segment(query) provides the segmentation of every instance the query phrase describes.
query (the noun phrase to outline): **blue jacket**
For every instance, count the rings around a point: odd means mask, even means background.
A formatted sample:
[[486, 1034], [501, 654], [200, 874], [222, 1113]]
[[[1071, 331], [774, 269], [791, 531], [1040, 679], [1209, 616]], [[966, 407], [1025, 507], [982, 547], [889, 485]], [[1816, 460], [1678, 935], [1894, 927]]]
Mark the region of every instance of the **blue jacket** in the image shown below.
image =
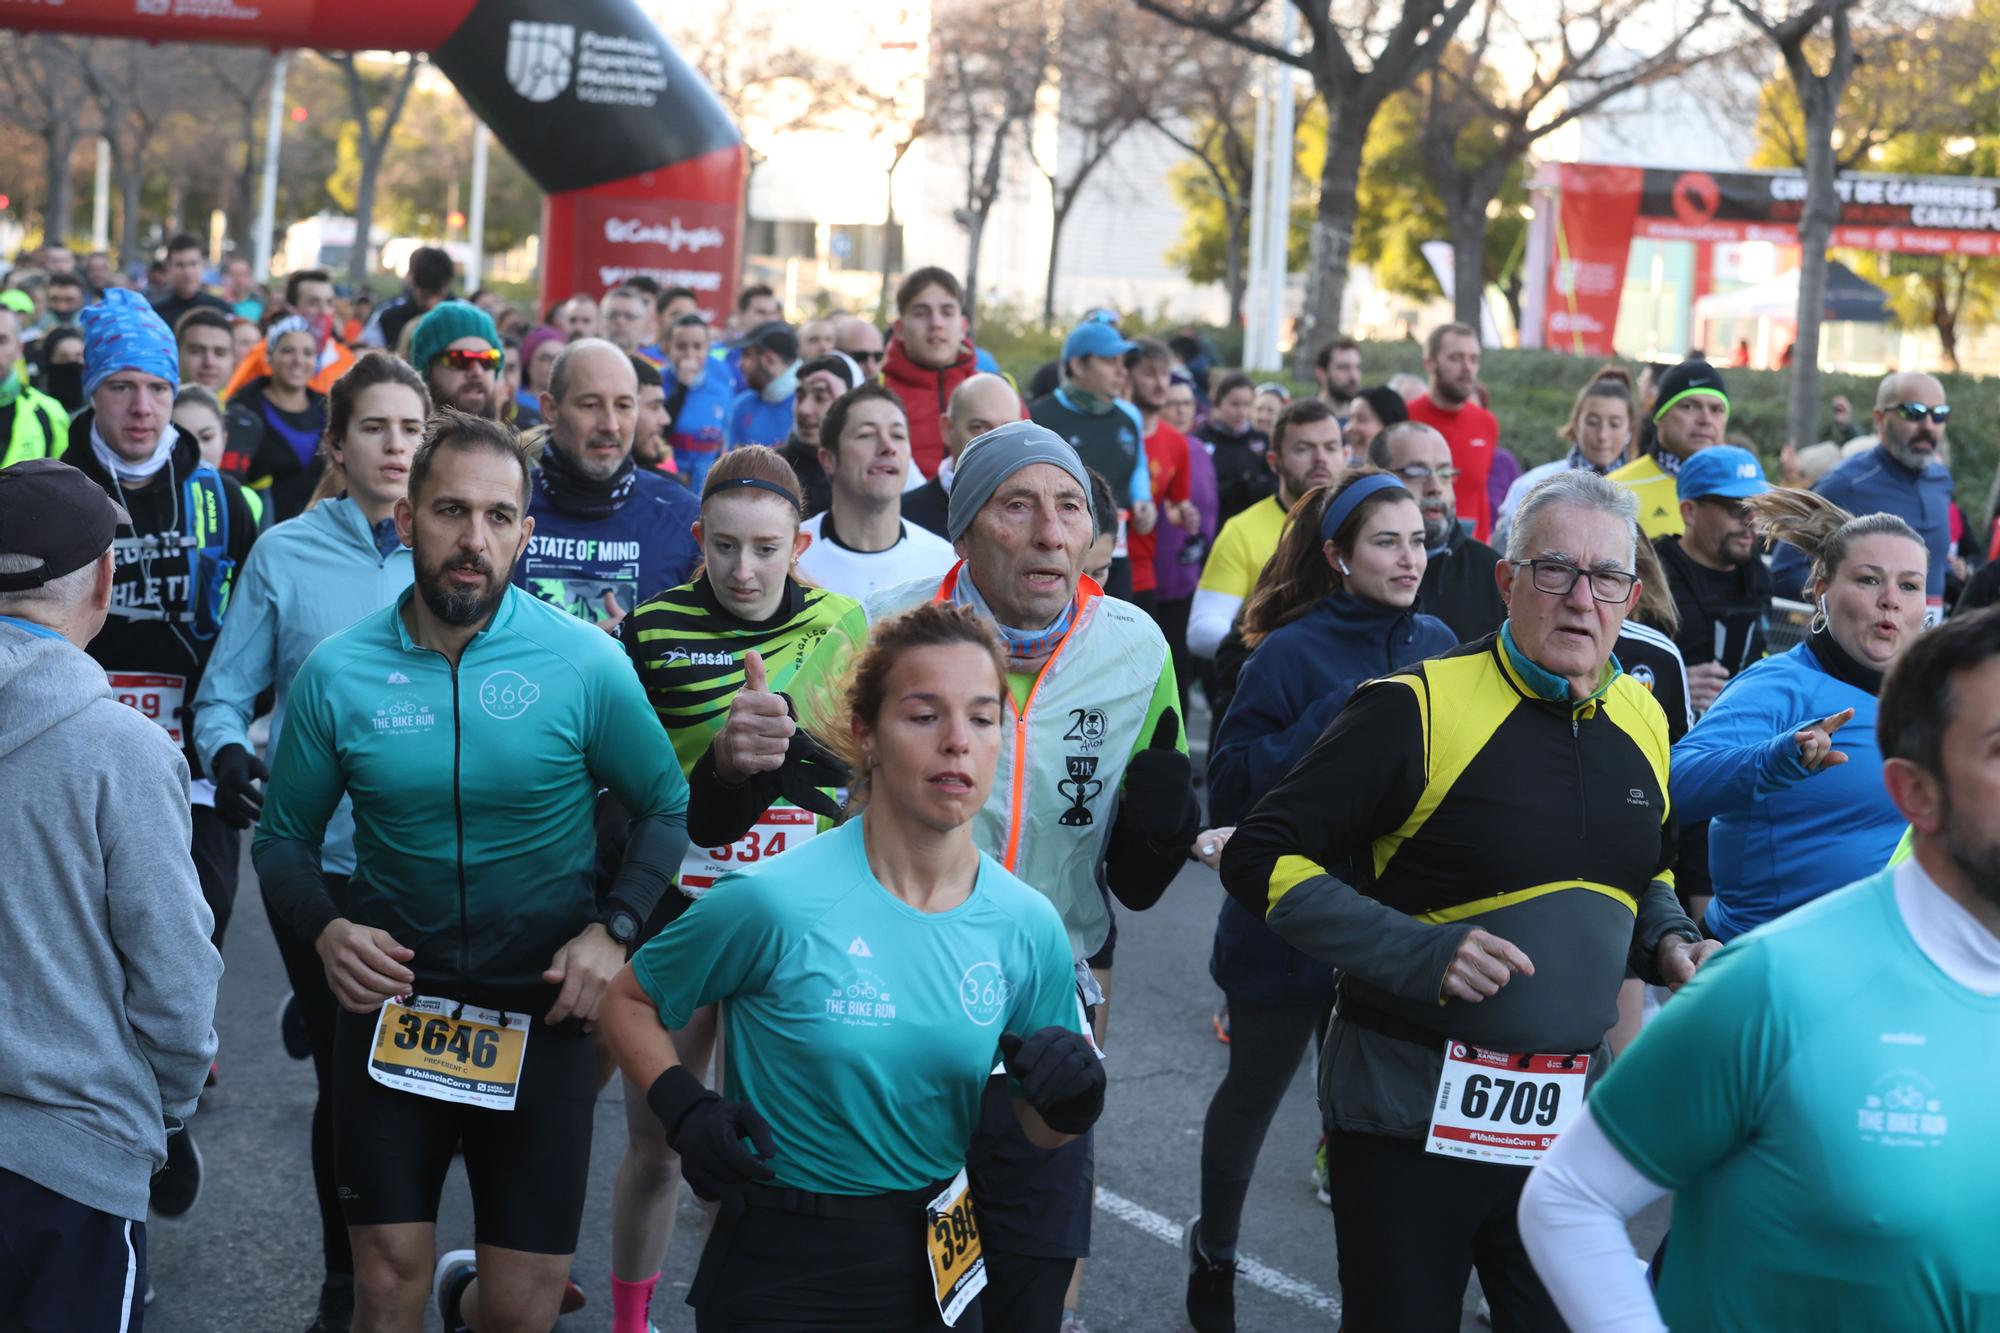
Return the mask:
[[[678, 459], [685, 454], [718, 454], [727, 443], [730, 406], [738, 390], [720, 362], [711, 360], [699, 383], [689, 387], [679, 412], [669, 427], [669, 439]], [[667, 393], [670, 399], [679, 386], [670, 383]]]
[[[1709, 819], [1709, 866], [1715, 889], [1704, 925], [1725, 941], [1880, 869], [1893, 853], [1906, 825], [1883, 787], [1876, 735], [1877, 697], [1828, 673], [1808, 641], [1781, 655], [1758, 661], [1728, 683], [1716, 702], [1672, 749], [1670, 795], [1680, 822]], [[1850, 707], [1856, 715], [1832, 736], [1848, 762], [1808, 776], [1799, 758], [1794, 734], [1805, 725]]]
[[636, 608], [643, 599], [690, 581], [702, 554], [690, 528], [699, 515], [699, 501], [680, 483], [643, 467], [634, 471], [632, 493], [612, 514], [600, 517], [566, 512], [551, 499], [543, 471], [536, 470], [529, 512], [536, 527], [511, 576], [516, 585], [582, 619], [602, 624]]
[[[1281, 780], [1317, 740], [1362, 682], [1455, 647], [1458, 639], [1442, 621], [1413, 609], [1390, 608], [1352, 595], [1335, 594], [1268, 636], [1248, 658], [1209, 759], [1210, 824], [1231, 826], [1247, 815], [1259, 796]], [[1210, 968], [1216, 983], [1230, 994], [1265, 1003], [1317, 1002], [1332, 999], [1333, 970], [1293, 950], [1235, 900], [1225, 897], [1219, 915]]]
[[[1929, 554], [1927, 596], [1936, 606], [1943, 595], [1951, 542], [1949, 512], [1954, 494], [1950, 471], [1934, 460], [1920, 472], [1911, 472], [1879, 445], [1839, 464], [1814, 487], [1816, 492], [1856, 516], [1883, 511], [1905, 519], [1923, 539]], [[1772, 565], [1775, 592], [1778, 597], [1803, 599], [1802, 588], [1810, 573], [1810, 564], [1797, 548], [1780, 544]]]
[[730, 407], [728, 422], [728, 447], [733, 448], [745, 445], [764, 445], [774, 449], [782, 447], [789, 438], [793, 425], [795, 395], [789, 395], [777, 402], [765, 401], [758, 390], [747, 389], [736, 396]]
[[[275, 754], [284, 726], [292, 682], [304, 660], [322, 640], [393, 603], [412, 580], [411, 552], [400, 544], [384, 555], [361, 509], [344, 496], [327, 500], [270, 529], [253, 547], [231, 594], [228, 612], [194, 701], [193, 741], [206, 767], [230, 743], [253, 749], [247, 731], [263, 689], [276, 687], [267, 754]], [[328, 874], [350, 875], [355, 867], [351, 807], [344, 797], [329, 821], [322, 850], [322, 866]]]

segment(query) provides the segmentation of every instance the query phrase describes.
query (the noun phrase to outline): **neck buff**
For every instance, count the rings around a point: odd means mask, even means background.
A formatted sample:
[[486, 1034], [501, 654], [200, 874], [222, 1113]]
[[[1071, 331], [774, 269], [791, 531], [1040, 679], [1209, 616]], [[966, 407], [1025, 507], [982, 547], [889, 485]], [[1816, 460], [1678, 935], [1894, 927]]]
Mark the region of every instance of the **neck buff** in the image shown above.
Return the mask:
[[1098, 395], [1071, 382], [1065, 382], [1058, 391], [1059, 398], [1075, 410], [1090, 416], [1102, 415], [1112, 410], [1116, 403], [1115, 399]]
[[629, 452], [612, 476], [601, 480], [584, 475], [552, 441], [544, 450], [541, 460], [542, 483], [552, 505], [563, 513], [585, 518], [601, 519], [615, 513], [632, 494], [637, 465]]
[[770, 403], [780, 403], [796, 394], [800, 365], [797, 361], [790, 366], [759, 391], [762, 401]]
[[19, 395], [22, 385], [18, 369], [10, 368], [5, 378], [0, 380], [0, 407], [10, 406]]
[[1010, 670], [1037, 670], [1049, 659], [1073, 623], [1078, 600], [1074, 594], [1055, 620], [1040, 630], [1022, 630], [1002, 624], [977, 589], [968, 570], [962, 569], [954, 583], [953, 600], [955, 604], [969, 606], [979, 615], [994, 625], [1008, 651]]
[[1827, 627], [1823, 627], [1808, 635], [1808, 648], [1829, 675], [1873, 695], [1879, 696], [1885, 673], [1863, 663], [1844, 650]]
[[148, 458], [135, 463], [127, 460], [113, 451], [102, 439], [93, 420], [89, 440], [93, 455], [97, 461], [119, 483], [142, 483], [150, 479], [166, 465], [178, 439], [178, 432], [172, 425], [168, 425]]

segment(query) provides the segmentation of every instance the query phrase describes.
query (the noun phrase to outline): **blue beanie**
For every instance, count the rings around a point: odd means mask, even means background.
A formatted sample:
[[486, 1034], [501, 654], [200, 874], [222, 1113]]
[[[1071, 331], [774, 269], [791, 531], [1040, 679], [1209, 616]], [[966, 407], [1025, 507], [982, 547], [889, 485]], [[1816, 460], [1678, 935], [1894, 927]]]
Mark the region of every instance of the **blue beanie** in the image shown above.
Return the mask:
[[126, 288], [107, 289], [99, 302], [86, 308], [79, 314], [85, 340], [83, 393], [87, 399], [106, 379], [121, 371], [134, 370], [163, 379], [179, 390], [178, 353], [171, 328], [137, 292]]

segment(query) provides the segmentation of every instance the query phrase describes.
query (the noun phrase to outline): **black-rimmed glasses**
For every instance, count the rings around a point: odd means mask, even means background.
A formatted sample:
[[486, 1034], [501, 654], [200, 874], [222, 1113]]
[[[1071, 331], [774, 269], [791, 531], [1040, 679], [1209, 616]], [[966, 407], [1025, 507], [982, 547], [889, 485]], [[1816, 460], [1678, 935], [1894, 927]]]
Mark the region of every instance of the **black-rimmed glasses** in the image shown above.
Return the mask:
[[1593, 599], [1605, 603], [1622, 604], [1630, 599], [1638, 575], [1627, 571], [1599, 569], [1587, 571], [1569, 563], [1550, 559], [1510, 560], [1516, 567], [1525, 566], [1531, 570], [1533, 585], [1538, 591], [1554, 596], [1568, 596], [1580, 578], [1588, 578]]

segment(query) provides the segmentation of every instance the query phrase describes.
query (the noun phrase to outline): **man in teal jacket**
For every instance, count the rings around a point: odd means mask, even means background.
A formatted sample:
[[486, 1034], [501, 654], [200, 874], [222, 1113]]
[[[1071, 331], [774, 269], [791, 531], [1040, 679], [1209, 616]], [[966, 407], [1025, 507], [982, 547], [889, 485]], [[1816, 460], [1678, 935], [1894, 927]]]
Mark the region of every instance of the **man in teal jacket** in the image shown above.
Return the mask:
[[[615, 640], [510, 586], [508, 578], [530, 532], [527, 463], [506, 427], [447, 408], [432, 420], [395, 518], [415, 564], [412, 591], [320, 645], [297, 674], [254, 851], [270, 906], [317, 949], [341, 1007], [333, 1059], [334, 1158], [354, 1250], [358, 1325], [402, 1325], [420, 1318], [443, 1178], [462, 1146], [485, 1272], [451, 1262], [439, 1269], [461, 1274], [439, 1300], [447, 1329], [479, 1324], [481, 1304], [539, 1327], [555, 1321], [584, 1205], [595, 1084], [594, 1049], [587, 1033], [608, 982], [685, 852], [686, 785], [674, 756]], [[595, 905], [593, 803], [605, 786], [634, 814], [631, 839], [606, 908]], [[343, 912], [327, 894], [319, 863], [319, 840], [343, 791], [353, 798], [356, 866]]]

